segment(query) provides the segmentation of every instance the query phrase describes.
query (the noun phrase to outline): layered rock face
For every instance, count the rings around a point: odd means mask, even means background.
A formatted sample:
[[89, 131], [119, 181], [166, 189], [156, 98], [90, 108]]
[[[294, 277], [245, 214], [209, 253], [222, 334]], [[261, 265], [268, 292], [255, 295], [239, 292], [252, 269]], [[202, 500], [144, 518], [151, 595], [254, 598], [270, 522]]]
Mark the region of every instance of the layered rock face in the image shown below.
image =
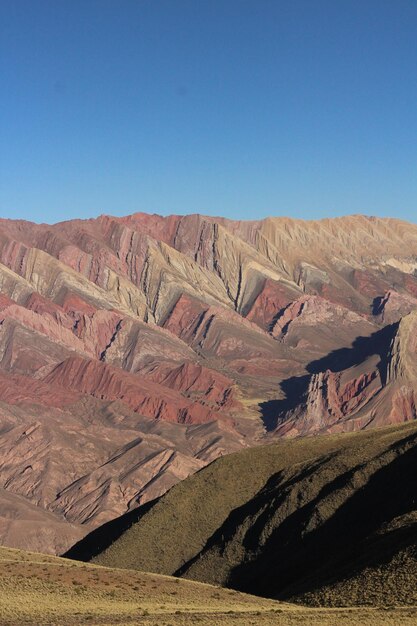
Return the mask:
[[8, 503], [3, 509], [8, 520], [0, 525], [0, 540], [19, 547], [25, 519], [44, 519], [50, 531], [44, 534], [40, 522], [23, 547], [57, 552], [96, 526], [147, 502], [218, 456], [277, 437], [340, 430], [355, 430], [416, 417], [414, 328], [417, 297], [417, 225], [360, 216], [312, 222], [276, 218], [253, 222], [239, 222], [193, 215], [184, 217], [137, 214], [123, 218], [104, 216], [49, 225], [0, 219], [0, 488]]
[[[337, 351], [329, 357], [308, 366], [313, 373], [291, 382], [294, 390], [298, 386], [298, 399], [291, 404], [286, 400], [281, 403], [281, 409], [276, 412], [276, 421], [271, 428], [274, 433], [282, 435], [315, 434], [319, 432], [343, 432], [417, 419], [417, 310], [403, 317], [400, 322], [386, 327], [364, 340], [358, 341], [350, 349]], [[315, 371], [321, 366], [323, 371]]]

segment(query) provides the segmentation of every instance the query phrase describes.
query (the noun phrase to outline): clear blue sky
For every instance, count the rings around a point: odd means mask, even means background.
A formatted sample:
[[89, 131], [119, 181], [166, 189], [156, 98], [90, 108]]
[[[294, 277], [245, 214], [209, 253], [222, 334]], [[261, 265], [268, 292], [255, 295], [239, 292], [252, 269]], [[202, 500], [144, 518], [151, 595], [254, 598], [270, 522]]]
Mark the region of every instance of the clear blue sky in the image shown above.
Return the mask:
[[270, 215], [288, 215], [311, 218], [359, 212], [417, 220], [417, 0], [0, 0], [0, 215], [43, 221], [145, 211], [165, 214], [199, 212], [247, 219]]

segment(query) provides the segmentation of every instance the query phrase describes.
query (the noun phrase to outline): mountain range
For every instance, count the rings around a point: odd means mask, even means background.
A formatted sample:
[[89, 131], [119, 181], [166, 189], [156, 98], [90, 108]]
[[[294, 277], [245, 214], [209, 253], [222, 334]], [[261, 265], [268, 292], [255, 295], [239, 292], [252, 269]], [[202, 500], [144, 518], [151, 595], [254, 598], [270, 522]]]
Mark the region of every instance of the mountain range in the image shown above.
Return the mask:
[[308, 222], [280, 217], [246, 223], [197, 215], [165, 217], [138, 213], [127, 217], [104, 216], [49, 225], [0, 219], [0, 544], [60, 555], [94, 529], [155, 500], [180, 481], [223, 455], [302, 435], [331, 434], [363, 430], [414, 420], [417, 414], [417, 225], [390, 219], [357, 216]]

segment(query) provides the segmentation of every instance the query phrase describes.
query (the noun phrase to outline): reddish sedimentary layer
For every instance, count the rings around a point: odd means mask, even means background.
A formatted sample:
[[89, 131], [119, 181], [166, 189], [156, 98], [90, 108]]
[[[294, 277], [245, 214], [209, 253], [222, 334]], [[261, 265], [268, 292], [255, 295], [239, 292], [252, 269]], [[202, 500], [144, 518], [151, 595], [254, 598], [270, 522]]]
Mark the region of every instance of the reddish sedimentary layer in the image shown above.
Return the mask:
[[171, 422], [188, 423], [203, 423], [215, 419], [215, 415], [211, 409], [201, 403], [189, 401], [170, 387], [164, 387], [153, 382], [148, 378], [132, 374], [97, 361], [87, 360], [80, 357], [71, 357], [58, 365], [42, 380], [47, 384], [65, 389], [69, 389], [107, 401], [120, 400], [135, 412], [149, 418], [160, 419]]

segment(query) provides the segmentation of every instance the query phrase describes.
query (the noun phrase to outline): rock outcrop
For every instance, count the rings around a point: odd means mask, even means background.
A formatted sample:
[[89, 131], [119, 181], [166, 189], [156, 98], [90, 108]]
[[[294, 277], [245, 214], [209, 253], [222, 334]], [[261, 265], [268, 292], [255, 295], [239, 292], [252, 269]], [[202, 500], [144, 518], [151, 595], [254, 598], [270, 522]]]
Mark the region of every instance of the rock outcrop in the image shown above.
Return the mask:
[[368, 346], [365, 345], [361, 356], [359, 350], [354, 359], [361, 362], [344, 368], [343, 363], [347, 356], [339, 352], [339, 358], [334, 358], [330, 369], [315, 373], [301, 381], [299, 389], [303, 386], [304, 390], [295, 404], [289, 407], [283, 402], [283, 410], [277, 412], [277, 420], [272, 430], [281, 435], [289, 435], [308, 434], [320, 432], [336, 432], [361, 429], [371, 426], [379, 426], [417, 419], [417, 310], [403, 317], [400, 322], [384, 329], [368, 340]]

